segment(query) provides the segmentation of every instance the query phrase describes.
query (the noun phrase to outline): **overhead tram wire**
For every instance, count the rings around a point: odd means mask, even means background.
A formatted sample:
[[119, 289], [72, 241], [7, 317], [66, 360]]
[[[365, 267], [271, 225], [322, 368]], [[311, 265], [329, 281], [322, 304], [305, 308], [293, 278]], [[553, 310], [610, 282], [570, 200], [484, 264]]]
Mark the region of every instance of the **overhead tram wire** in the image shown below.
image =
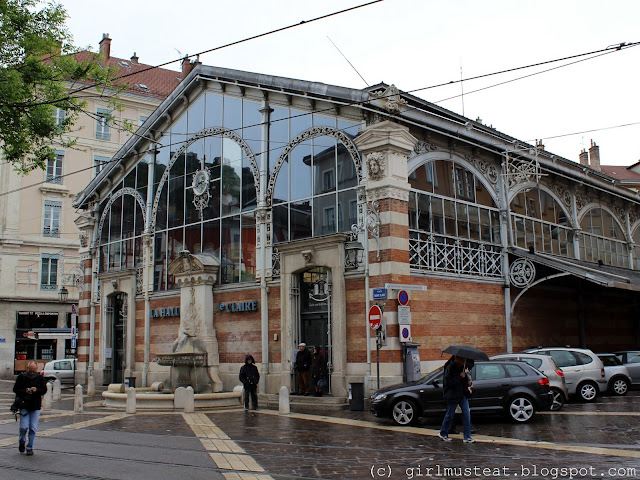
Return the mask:
[[[128, 73], [114, 78], [113, 81], [118, 80], [159, 68], [184, 60], [186, 58], [199, 57], [199, 56], [243, 43], [311, 23], [335, 16], [352, 11], [378, 3], [385, 1], [383, 0], [371, 0], [369, 2], [326, 14], [307, 20], [303, 20], [297, 23], [278, 28], [259, 34], [251, 36], [193, 54], [156, 65], [147, 67], [137, 71]], [[71, 99], [73, 94], [98, 86], [97, 82], [83, 86], [72, 91], [64, 98], [45, 102], [33, 103], [27, 105], [34, 106], [49, 104]]]
[[[638, 122], [634, 122], [612, 126], [593, 129], [570, 133], [552, 136], [545, 136], [539, 138], [547, 140], [566, 137], [576, 135], [595, 132], [608, 130], [620, 128], [631, 126], [640, 125], [640, 121]], [[527, 141], [536, 141], [534, 139]]]
[[[640, 45], [640, 41], [639, 42], [623, 43], [595, 51], [564, 57], [557, 59], [499, 71], [475, 76], [464, 79], [437, 84], [431, 86], [405, 91], [402, 93], [411, 93], [465, 81], [473, 80], [524, 69], [555, 62], [594, 54], [595, 53], [620, 51]], [[320, 113], [333, 110], [333, 106], [325, 109], [314, 110], [296, 115], [293, 115], [272, 121], [271, 123], [287, 120], [315, 113]], [[41, 181], [36, 183], [17, 188], [10, 191], [0, 193], [0, 197], [46, 183], [46, 181]], [[476, 145], [492, 153], [502, 155], [502, 152], [498, 150], [492, 150], [487, 147], [493, 147], [504, 148], [504, 144], [490, 144], [486, 145]], [[377, 112], [392, 118], [424, 128], [424, 125], [401, 118], [386, 112]], [[370, 100], [360, 101], [346, 102], [341, 106], [350, 106], [363, 105], [372, 101]], [[61, 177], [65, 177], [91, 169], [95, 168], [95, 164], [91, 166], [62, 175]], [[186, 143], [190, 140], [185, 140], [175, 144], [165, 145], [157, 145], [157, 148], [171, 148], [182, 143]], [[244, 129], [262, 125], [262, 123], [232, 129], [231, 131], [238, 131]], [[101, 164], [105, 165], [118, 162], [122, 158], [113, 158], [110, 160]], [[134, 132], [133, 134], [148, 141], [147, 138]], [[268, 152], [264, 152], [254, 153], [255, 156]], [[280, 149], [279, 147], [268, 151]], [[376, 99], [381, 99], [385, 97], [379, 97]]]

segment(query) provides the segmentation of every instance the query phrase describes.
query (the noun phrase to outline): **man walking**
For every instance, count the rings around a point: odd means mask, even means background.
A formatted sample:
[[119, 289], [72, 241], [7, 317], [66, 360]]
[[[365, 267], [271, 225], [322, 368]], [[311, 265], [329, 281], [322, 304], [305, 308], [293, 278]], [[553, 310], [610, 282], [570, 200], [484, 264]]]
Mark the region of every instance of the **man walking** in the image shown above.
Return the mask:
[[249, 399], [250, 395], [252, 401], [254, 410], [258, 410], [257, 385], [259, 381], [260, 377], [259, 371], [255, 365], [255, 361], [252, 355], [247, 355], [245, 358], [245, 364], [240, 368], [239, 378], [244, 387], [244, 406], [245, 410], [249, 410]]
[[44, 377], [38, 374], [38, 367], [37, 363], [32, 361], [28, 365], [27, 372], [19, 375], [14, 385], [13, 390], [15, 394], [23, 399], [23, 405], [20, 411], [19, 446], [19, 452], [24, 452], [26, 443], [26, 455], [30, 456], [34, 454], [34, 446], [40, 414], [42, 396], [47, 392], [47, 386]]
[[472, 387], [472, 383], [469, 371], [466, 367], [466, 359], [458, 356], [454, 356], [445, 364], [443, 382], [443, 392], [447, 407], [446, 413], [442, 423], [440, 432], [438, 436], [444, 441], [452, 441], [448, 435], [450, 424], [454, 419], [456, 408], [459, 405], [462, 411], [463, 429], [463, 443], [473, 443], [474, 441], [471, 436], [471, 429], [469, 405], [468, 398], [471, 394]]
[[299, 343], [299, 350], [296, 355], [295, 365], [297, 373], [298, 391], [298, 395], [302, 395], [309, 396], [311, 391], [310, 378], [310, 370], [312, 362], [312, 357], [310, 352], [306, 348], [306, 343]]

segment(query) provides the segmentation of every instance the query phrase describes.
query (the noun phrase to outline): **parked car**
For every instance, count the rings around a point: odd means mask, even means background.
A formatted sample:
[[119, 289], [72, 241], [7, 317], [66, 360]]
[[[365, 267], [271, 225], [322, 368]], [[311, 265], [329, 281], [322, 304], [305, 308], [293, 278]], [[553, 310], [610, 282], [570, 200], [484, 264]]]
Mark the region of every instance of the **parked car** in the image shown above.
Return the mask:
[[628, 370], [631, 378], [632, 386], [636, 388], [640, 387], [640, 350], [628, 350], [624, 351], [618, 351], [613, 353], [620, 359], [622, 363]]
[[51, 361], [46, 363], [43, 370], [41, 371], [41, 375], [48, 381], [53, 381], [57, 379], [63, 384], [67, 383], [74, 384], [75, 368], [76, 359], [62, 359]]
[[591, 350], [578, 348], [564, 347], [540, 347], [527, 350], [523, 353], [536, 353], [548, 355], [552, 357], [557, 366], [561, 368], [564, 374], [566, 385], [570, 395], [576, 395], [582, 400], [588, 402], [592, 402], [596, 400], [598, 394], [607, 389], [607, 385], [603, 363]]
[[568, 391], [563, 372], [555, 363], [552, 357], [548, 355], [534, 354], [513, 353], [511, 354], [504, 354], [492, 356], [490, 360], [504, 360], [521, 361], [525, 362], [539, 371], [549, 379], [551, 391], [553, 392], [553, 403], [551, 407], [551, 411], [557, 411], [561, 409], [568, 398]]
[[611, 394], [618, 395], [626, 395], [631, 385], [631, 380], [629, 370], [623, 365], [621, 360], [614, 354], [600, 354], [599, 352], [598, 357], [603, 361], [605, 372], [605, 379], [607, 380], [608, 390]]
[[[537, 411], [548, 410], [553, 402], [553, 394], [550, 389], [548, 378], [534, 368], [523, 362], [498, 360], [477, 362], [470, 372], [473, 382], [473, 394], [470, 399], [470, 409], [473, 414], [505, 414], [515, 422], [526, 423], [533, 419]], [[415, 424], [419, 418], [434, 415], [444, 415], [447, 406], [444, 400], [442, 380], [444, 372], [442, 367], [415, 382], [393, 385], [377, 391], [371, 397], [371, 413], [378, 417], [392, 418], [398, 425], [406, 425]]]

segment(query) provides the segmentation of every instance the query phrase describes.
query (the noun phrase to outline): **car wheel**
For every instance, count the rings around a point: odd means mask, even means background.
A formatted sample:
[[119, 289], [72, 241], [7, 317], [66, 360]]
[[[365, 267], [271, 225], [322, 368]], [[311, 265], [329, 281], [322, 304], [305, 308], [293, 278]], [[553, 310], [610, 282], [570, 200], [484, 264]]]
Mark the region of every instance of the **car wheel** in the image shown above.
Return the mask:
[[610, 393], [621, 396], [626, 395], [629, 390], [630, 386], [629, 381], [622, 377], [616, 377], [610, 381], [609, 387]]
[[536, 411], [535, 406], [529, 397], [525, 396], [517, 396], [512, 398], [508, 406], [508, 414], [513, 420], [519, 423], [527, 423], [533, 419]]
[[565, 398], [564, 394], [561, 390], [556, 388], [552, 388], [551, 390], [553, 395], [553, 402], [550, 409], [552, 411], [556, 411], [561, 410], [565, 402]]
[[588, 402], [592, 402], [596, 400], [598, 393], [598, 388], [595, 383], [590, 381], [582, 382], [578, 387], [577, 392], [581, 400]]
[[416, 405], [413, 401], [406, 399], [401, 399], [393, 405], [392, 412], [393, 419], [397, 424], [402, 426], [411, 425], [416, 423], [418, 418], [418, 414]]

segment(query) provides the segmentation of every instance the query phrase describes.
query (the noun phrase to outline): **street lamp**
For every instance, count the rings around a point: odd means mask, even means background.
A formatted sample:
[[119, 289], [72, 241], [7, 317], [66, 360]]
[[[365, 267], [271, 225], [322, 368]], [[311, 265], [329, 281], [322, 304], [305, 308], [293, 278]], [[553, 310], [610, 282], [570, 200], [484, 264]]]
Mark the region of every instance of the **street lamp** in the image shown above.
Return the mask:
[[66, 303], [68, 299], [69, 293], [65, 286], [62, 286], [58, 293], [60, 303]]

